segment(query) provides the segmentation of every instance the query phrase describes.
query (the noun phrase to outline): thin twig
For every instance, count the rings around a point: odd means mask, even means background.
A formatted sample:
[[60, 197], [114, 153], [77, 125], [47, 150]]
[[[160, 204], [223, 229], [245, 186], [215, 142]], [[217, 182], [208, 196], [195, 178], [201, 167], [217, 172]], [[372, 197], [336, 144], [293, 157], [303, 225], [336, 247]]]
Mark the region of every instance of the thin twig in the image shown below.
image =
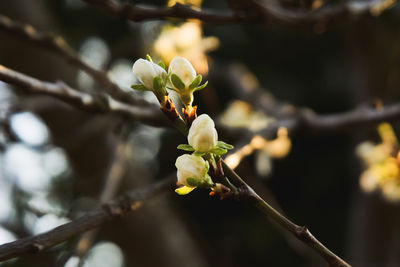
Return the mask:
[[273, 220], [288, 231], [299, 240], [306, 244], [320, 254], [327, 262], [332, 267], [350, 267], [350, 265], [331, 251], [315, 238], [305, 226], [299, 226], [295, 224], [276, 210], [259, 196], [250, 186], [245, 183], [243, 179], [224, 162], [222, 162], [225, 174], [238, 188], [239, 192], [238, 196], [239, 200], [249, 202], [256, 207]]
[[171, 175], [171, 176], [161, 181], [142, 188], [130, 191], [118, 198], [101, 206], [77, 219], [57, 227], [45, 233], [30, 237], [20, 239], [16, 241], [4, 244], [0, 246], [0, 261], [2, 261], [28, 253], [37, 253], [61, 243], [78, 234], [94, 228], [98, 227], [108, 221], [122, 216], [131, 211], [136, 209], [142, 202], [163, 192], [172, 189], [175, 179], [175, 175]]
[[102, 70], [96, 69], [80, 59], [79, 55], [70, 47], [62, 37], [51, 34], [40, 32], [30, 25], [20, 23], [12, 20], [4, 15], [0, 15], [0, 30], [1, 30], [7, 33], [11, 36], [15, 37], [57, 54], [64, 58], [73, 65], [84, 71], [94, 79], [95, 81], [104, 86], [108, 93], [117, 99], [134, 103], [138, 102], [133, 97], [131, 93], [126, 92], [108, 77], [107, 73]]
[[[259, 178], [255, 173], [253, 168], [247, 163], [247, 169], [245, 170], [247, 174], [246, 181], [250, 186], [256, 190], [258, 195], [262, 197], [262, 198], [284, 216], [287, 216], [282, 209], [277, 200], [273, 192], [268, 189]], [[287, 243], [292, 249], [305, 258], [307, 258], [310, 262], [313, 261], [314, 263], [319, 260], [319, 256], [315, 254], [311, 248], [304, 246], [302, 242], [297, 239], [293, 237], [291, 233], [274, 221], [272, 222], [284, 237]], [[231, 169], [236, 170], [228, 162], [225, 157], [225, 162]], [[249, 170], [252, 174], [248, 174]]]
[[52, 96], [78, 107], [91, 111], [119, 113], [132, 119], [138, 120], [150, 125], [159, 126], [164, 126], [168, 125], [168, 121], [163, 118], [159, 109], [156, 105], [140, 106], [135, 106], [123, 103], [112, 98], [105, 94], [94, 95], [76, 90], [72, 88], [63, 82], [59, 81], [54, 83], [42, 81], [10, 69], [1, 65], [0, 66], [0, 80], [12, 84], [16, 85], [32, 93]]

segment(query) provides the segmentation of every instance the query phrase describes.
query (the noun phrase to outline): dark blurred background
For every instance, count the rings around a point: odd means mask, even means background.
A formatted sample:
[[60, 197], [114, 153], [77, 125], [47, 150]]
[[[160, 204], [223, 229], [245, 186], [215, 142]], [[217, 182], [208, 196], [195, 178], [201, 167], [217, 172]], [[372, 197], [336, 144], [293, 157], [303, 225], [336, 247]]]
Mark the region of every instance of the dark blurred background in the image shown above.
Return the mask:
[[[342, 112], [379, 99], [385, 104], [398, 102], [400, 93], [400, 10], [397, 5], [376, 18], [368, 16], [341, 22], [324, 29], [289, 27], [277, 24], [247, 23], [219, 24], [194, 22], [195, 27], [186, 29], [190, 33], [168, 32], [169, 27], [182, 27], [183, 20], [151, 21], [136, 23], [115, 19], [104, 11], [76, 0], [49, 1], [3, 0], [0, 4], [0, 13], [14, 20], [29, 24], [39, 30], [62, 36], [92, 66], [109, 71], [110, 77], [127, 90], [135, 81], [131, 74], [131, 66], [135, 60], [149, 53], [167, 62], [176, 52], [167, 50], [169, 42], [186, 41], [197, 29], [202, 37], [177, 52], [196, 61], [195, 68], [208, 79], [210, 85], [198, 94], [199, 113], [208, 113], [217, 118], [238, 95], [231, 85], [237, 78], [236, 73], [249, 76], [253, 86], [270, 93], [282, 102], [301, 107], [308, 107], [320, 114]], [[87, 112], [46, 96], [31, 95], [8, 84], [0, 83], [0, 112], [2, 117], [0, 167], [0, 243], [49, 230], [95, 207], [120, 146], [123, 151], [124, 169], [118, 189], [120, 193], [158, 180], [174, 172], [175, 159], [181, 153], [174, 148], [186, 140], [173, 130], [148, 126], [113, 115]], [[236, 169], [260, 194], [278, 204], [287, 216], [299, 225], [306, 225], [321, 242], [355, 266], [400, 266], [399, 204], [387, 201], [378, 193], [366, 194], [358, 187], [362, 166], [355, 154], [356, 145], [365, 140], [379, 141], [375, 127], [363, 127], [348, 131], [316, 134], [300, 130], [290, 137], [292, 146], [286, 158], [274, 159], [254, 153], [244, 159]], [[231, 200], [220, 201], [203, 190], [196, 190], [189, 195], [181, 196], [171, 192], [148, 201], [137, 211], [104, 225], [97, 234], [83, 266], [325, 266], [323, 261], [312, 251], [295, 241], [255, 209]], [[53, 53], [0, 32], [0, 64], [46, 81], [63, 80], [75, 88], [92, 92], [102, 87], [84, 73]], [[78, 241], [77, 237], [40, 254], [28, 255], [1, 264], [1, 266], [76, 266], [77, 258], [70, 254]], [[203, 6], [219, 10], [229, 8], [224, 1], [204, 1]], [[236, 145], [239, 141], [221, 131], [220, 138]], [[153, 102], [157, 99], [152, 95], [138, 93], [138, 97]], [[166, 1], [141, 1], [146, 4], [165, 5]], [[163, 33], [166, 39], [158, 47], [154, 45]]]

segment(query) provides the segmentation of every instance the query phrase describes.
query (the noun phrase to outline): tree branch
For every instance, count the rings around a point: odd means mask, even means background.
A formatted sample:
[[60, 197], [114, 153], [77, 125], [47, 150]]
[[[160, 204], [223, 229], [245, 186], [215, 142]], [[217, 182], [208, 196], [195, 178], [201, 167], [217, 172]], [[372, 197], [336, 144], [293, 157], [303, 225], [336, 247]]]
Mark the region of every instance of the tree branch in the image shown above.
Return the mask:
[[138, 120], [150, 125], [157, 126], [164, 126], [168, 125], [168, 121], [162, 117], [159, 107], [155, 105], [141, 106], [134, 106], [120, 102], [112, 98], [105, 94], [94, 95], [76, 90], [61, 81], [53, 83], [49, 82], [45, 82], [18, 72], [10, 69], [4, 66], [0, 65], [0, 80], [12, 84], [16, 85], [34, 94], [42, 94], [52, 96], [78, 107], [91, 111], [104, 112], [111, 112], [120, 114], [128, 117], [132, 119]]
[[325, 23], [333, 21], [338, 21], [342, 22], [349, 19], [359, 17], [362, 15], [370, 15], [377, 16], [382, 12], [395, 4], [398, 0], [371, 0], [355, 4], [351, 1], [346, 1], [342, 4], [326, 5], [314, 10], [308, 10], [282, 7], [278, 1], [271, 1], [251, 0], [247, 1], [237, 0], [230, 0], [229, 2], [232, 10], [226, 10], [222, 12], [211, 11], [206, 9], [196, 10], [187, 5], [177, 4], [169, 8], [165, 7], [142, 6], [125, 3], [119, 3], [114, 0], [83, 0], [83, 1], [101, 8], [110, 13], [117, 18], [130, 20], [135, 22], [147, 20], [171, 18], [192, 19], [198, 19], [205, 22], [218, 23], [233, 23], [259, 21], [266, 23], [271, 22], [288, 26], [293, 26], [297, 27], [312, 24], [321, 21]]
[[225, 68], [217, 63], [213, 70], [211, 79], [217, 82], [224, 81], [224, 85], [231, 89], [234, 99], [239, 99], [250, 104], [255, 111], [261, 111], [266, 115], [275, 119], [263, 129], [254, 132], [244, 128], [234, 128], [218, 123], [218, 126], [228, 134], [234, 133], [236, 138], [241, 135], [240, 141], [243, 145], [248, 144], [251, 139], [256, 135], [260, 135], [267, 139], [271, 139], [275, 137], [278, 129], [285, 126], [291, 134], [299, 130], [302, 130], [308, 133], [320, 133], [357, 130], [361, 127], [369, 126], [386, 121], [390, 122], [400, 120], [400, 103], [386, 105], [382, 105], [378, 108], [371, 105], [363, 104], [348, 111], [323, 115], [317, 114], [308, 108], [296, 107], [276, 99], [264, 88], [260, 87], [257, 82], [252, 86], [246, 86], [243, 82], [245, 75], [250, 74], [247, 70], [240, 66], [232, 64]]
[[364, 127], [387, 121], [388, 122], [396, 121], [400, 119], [400, 103], [397, 103], [377, 108], [362, 106], [346, 112], [326, 115], [319, 115], [314, 113], [307, 109], [300, 109], [288, 116], [270, 124], [265, 128], [255, 133], [247, 134], [248, 138], [252, 138], [254, 135], [258, 134], [267, 139], [273, 138], [280, 127], [285, 127], [292, 134], [298, 130], [303, 130], [312, 133], [329, 133], [341, 131], [352, 131], [360, 129], [360, 127]]
[[146, 187], [130, 191], [124, 195], [112, 201], [107, 203], [75, 220], [57, 227], [45, 233], [30, 237], [20, 239], [16, 241], [4, 244], [0, 246], [0, 261], [2, 261], [19, 256], [26, 253], [36, 253], [56, 245], [78, 234], [97, 227], [110, 220], [120, 217], [137, 208], [142, 202], [163, 192], [172, 188], [175, 182], [175, 175], [171, 175], [171, 176], [159, 182], [149, 185]]
[[204, 21], [216, 23], [224, 23], [237, 22], [243, 20], [242, 16], [231, 11], [226, 11], [223, 13], [203, 9], [201, 11], [193, 9], [190, 6], [177, 3], [172, 7], [169, 8], [165, 7], [158, 7], [128, 4], [129, 3], [119, 3], [114, 0], [82, 0], [86, 3], [97, 6], [107, 11], [117, 18], [130, 20], [135, 22], [147, 20], [168, 18], [197, 19]]
[[[78, 107], [88, 110], [103, 112], [112, 112], [124, 115], [130, 118], [139, 120], [147, 124], [155, 126], [165, 126], [169, 123], [160, 114], [159, 108], [155, 105], [141, 106], [139, 107], [126, 104], [113, 99], [106, 95], [93, 95], [75, 90], [62, 82], [51, 83], [42, 81], [7, 68], [0, 64], [0, 80], [12, 84], [20, 86], [24, 89], [36, 94], [42, 94], [52, 96]], [[312, 132], [329, 132], [343, 130], [352, 130], [359, 126], [369, 125], [385, 121], [392, 121], [400, 118], [400, 104], [393, 104], [382, 107], [381, 109], [362, 107], [346, 112], [328, 115], [318, 115], [306, 110], [299, 110], [267, 126], [268, 127], [250, 135], [249, 138], [255, 134], [259, 134], [268, 139], [274, 136], [279, 127], [286, 127], [291, 133], [299, 129], [303, 129]], [[224, 130], [230, 130], [230, 128]]]
[[[266, 22], [271, 21], [280, 24], [297, 27], [307, 25], [312, 25], [318, 22], [323, 22], [325, 25], [334, 22], [342, 22], [358, 18], [364, 15], [378, 16], [384, 11], [392, 7], [396, 4], [397, 0], [370, 0], [356, 3], [352, 1], [344, 1], [340, 4], [326, 4], [319, 8], [313, 9], [286, 8], [281, 6], [278, 1], [269, 1], [251, 0], [245, 4], [252, 10], [256, 10], [263, 21]], [[235, 2], [240, 2], [240, 0], [236, 0]]]
[[394, 104], [385, 106], [381, 108], [372, 108], [363, 106], [346, 112], [328, 115], [318, 115], [308, 112], [302, 112], [302, 115], [299, 119], [300, 126], [302, 126], [309, 130], [319, 132], [333, 131], [354, 129], [356, 127], [374, 124], [385, 121], [394, 121], [400, 119], [400, 104]]
[[4, 15], [0, 15], [0, 29], [12, 36], [35, 45], [39, 47], [52, 52], [62, 57], [72, 64], [85, 72], [93, 78], [97, 82], [104, 86], [110, 95], [120, 100], [135, 103], [137, 102], [130, 93], [126, 92], [110, 79], [109, 78], [106, 72], [97, 69], [91, 66], [79, 58], [78, 54], [70, 47], [62, 37], [52, 35], [52, 34], [43, 33], [38, 31], [30, 25], [20, 23], [12, 20]]

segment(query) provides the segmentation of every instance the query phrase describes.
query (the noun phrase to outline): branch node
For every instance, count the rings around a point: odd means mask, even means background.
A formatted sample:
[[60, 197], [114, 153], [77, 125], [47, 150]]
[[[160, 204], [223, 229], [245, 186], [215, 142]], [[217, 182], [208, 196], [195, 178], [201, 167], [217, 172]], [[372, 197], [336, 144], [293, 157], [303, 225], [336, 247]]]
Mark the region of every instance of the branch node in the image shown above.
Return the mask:
[[300, 239], [304, 241], [308, 241], [310, 236], [310, 233], [306, 226], [296, 226], [295, 229], [296, 236]]
[[46, 248], [45, 247], [45, 246], [42, 245], [38, 243], [32, 243], [32, 252], [36, 253], [41, 251]]

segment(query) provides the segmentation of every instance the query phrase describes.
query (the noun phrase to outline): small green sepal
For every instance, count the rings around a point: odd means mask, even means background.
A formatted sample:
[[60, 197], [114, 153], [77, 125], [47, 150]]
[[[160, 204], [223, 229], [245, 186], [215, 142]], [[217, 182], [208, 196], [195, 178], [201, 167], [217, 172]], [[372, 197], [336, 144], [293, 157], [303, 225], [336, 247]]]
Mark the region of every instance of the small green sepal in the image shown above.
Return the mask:
[[193, 155], [198, 156], [202, 156], [206, 154], [206, 152], [203, 152], [197, 151], [193, 153]]
[[203, 179], [192, 177], [187, 178], [186, 181], [190, 188], [191, 187], [209, 188], [213, 186], [214, 186], [214, 184], [211, 179], [211, 178], [207, 173]]
[[157, 63], [161, 68], [166, 69], [166, 67], [164, 63], [165, 62], [160, 61]]
[[207, 174], [205, 176], [204, 182], [205, 180], [206, 188], [209, 188], [215, 186], [215, 185], [212, 180], [210, 176]]
[[190, 177], [186, 179], [187, 184], [191, 187], [197, 187], [202, 186], [203, 182], [203, 180], [198, 178], [192, 177]]
[[235, 147], [222, 141], [218, 141], [217, 147], [225, 149], [232, 149]]
[[181, 144], [179, 145], [178, 145], [177, 149], [183, 150], [186, 151], [195, 151], [195, 150], [191, 145], [185, 144]]
[[143, 85], [141, 84], [133, 84], [135, 85], [131, 85], [131, 88], [135, 90], [142, 91], [148, 91], [150, 90]]
[[161, 78], [162, 77], [157, 76], [153, 78], [153, 87], [155, 91], [161, 91], [163, 87], [163, 82]]
[[202, 75], [199, 74], [193, 81], [189, 86], [189, 89], [192, 90], [199, 86], [202, 80]]
[[197, 87], [193, 90], [194, 92], [197, 91], [201, 90], [207, 86], [208, 82], [207, 80], [204, 84]]
[[227, 150], [219, 147], [215, 147], [209, 152], [218, 156], [219, 156], [223, 155], [227, 153]]
[[171, 74], [171, 81], [174, 86], [178, 89], [180, 90], [184, 90], [185, 88], [185, 86], [181, 79], [175, 74]]

